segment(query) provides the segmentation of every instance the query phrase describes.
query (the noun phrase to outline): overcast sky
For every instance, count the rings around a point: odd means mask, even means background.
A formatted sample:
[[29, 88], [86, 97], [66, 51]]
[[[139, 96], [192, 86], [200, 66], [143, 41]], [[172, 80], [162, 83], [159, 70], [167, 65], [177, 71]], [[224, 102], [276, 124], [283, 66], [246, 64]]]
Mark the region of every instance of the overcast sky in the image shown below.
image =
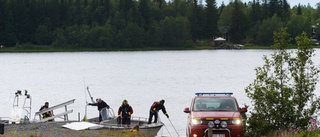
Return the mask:
[[[300, 2], [300, 5], [308, 5], [308, 3], [313, 7], [315, 8], [316, 7], [315, 5], [319, 2], [320, 2], [319, 0], [287, 0], [287, 1], [290, 5], [292, 7], [299, 4]], [[222, 1], [224, 1], [225, 6], [226, 5], [231, 1], [229, 0], [216, 0], [217, 4], [217, 7], [221, 6]], [[252, 1], [254, 0], [240, 0], [243, 2], [247, 2]], [[206, 1], [204, 0], [203, 0], [204, 2]], [[261, 3], [262, 0], [260, 0]]]

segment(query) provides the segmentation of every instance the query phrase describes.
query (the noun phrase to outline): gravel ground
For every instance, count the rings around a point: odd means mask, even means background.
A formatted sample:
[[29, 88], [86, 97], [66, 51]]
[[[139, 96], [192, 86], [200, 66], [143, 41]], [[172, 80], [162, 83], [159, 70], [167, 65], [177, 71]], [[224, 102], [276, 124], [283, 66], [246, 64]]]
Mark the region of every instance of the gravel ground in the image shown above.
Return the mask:
[[99, 135], [100, 133], [96, 130], [92, 130], [76, 131], [61, 127], [63, 125], [67, 123], [65, 122], [47, 122], [43, 123], [39, 123], [19, 124], [8, 124], [4, 126], [4, 136], [12, 137], [13, 136], [17, 137], [24, 136], [43, 137], [76, 137], [74, 136], [83, 137], [94, 137]]
[[146, 135], [142, 135], [138, 133], [130, 132], [122, 130], [121, 131], [117, 130], [118, 131], [104, 129], [98, 130], [87, 130], [77, 131], [69, 129], [63, 127], [61, 126], [69, 122], [49, 122], [39, 123], [17, 124], [6, 124], [4, 127], [4, 133], [2, 136], [0, 133], [0, 137], [147, 137]]

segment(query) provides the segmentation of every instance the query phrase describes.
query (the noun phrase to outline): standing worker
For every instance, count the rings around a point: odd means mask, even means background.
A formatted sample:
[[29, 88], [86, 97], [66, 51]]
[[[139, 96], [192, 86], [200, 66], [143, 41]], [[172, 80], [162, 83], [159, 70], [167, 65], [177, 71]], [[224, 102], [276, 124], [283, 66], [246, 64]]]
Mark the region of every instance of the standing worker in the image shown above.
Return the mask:
[[122, 105], [119, 107], [118, 112], [118, 124], [122, 123], [123, 124], [127, 124], [128, 128], [129, 127], [131, 120], [131, 116], [133, 112], [133, 111], [132, 107], [129, 105], [127, 100], [123, 100]]
[[110, 109], [109, 108], [111, 107], [109, 105], [100, 98], [98, 98], [96, 103], [88, 103], [88, 105], [95, 106], [99, 107], [98, 108], [99, 114], [99, 122], [103, 121], [102, 120], [102, 117], [100, 111], [104, 108]]
[[165, 114], [168, 119], [169, 117], [168, 113], [167, 113], [164, 105], [165, 101], [165, 100], [162, 99], [162, 100], [154, 102], [151, 107], [150, 110], [148, 124], [151, 124], [152, 119], [153, 115], [155, 117], [154, 122], [155, 123], [156, 123], [158, 118], [158, 114], [159, 110], [162, 110], [163, 114]]

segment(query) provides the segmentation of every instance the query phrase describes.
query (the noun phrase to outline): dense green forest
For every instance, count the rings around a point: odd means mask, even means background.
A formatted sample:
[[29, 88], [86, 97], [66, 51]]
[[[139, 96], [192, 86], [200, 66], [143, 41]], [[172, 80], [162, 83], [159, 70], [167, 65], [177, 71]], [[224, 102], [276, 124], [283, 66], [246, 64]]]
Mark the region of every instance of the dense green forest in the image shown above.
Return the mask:
[[193, 46], [202, 41], [209, 41], [216, 37], [225, 37], [229, 42], [234, 43], [261, 45], [271, 45], [273, 42], [273, 32], [283, 27], [287, 27], [292, 37], [296, 37], [303, 32], [307, 32], [308, 36], [312, 38], [311, 30], [311, 26], [320, 22], [320, 3], [318, 3], [316, 8], [306, 5], [289, 5], [286, 0], [254, 0], [247, 3], [244, 3], [239, 0], [235, 0], [227, 4], [217, 5], [215, 0], [117, 0], [0, 0], [0, 44], [6, 47], [11, 47], [31, 44], [29, 45], [51, 46], [55, 48], [92, 48], [97, 49], [146, 48], [179, 48], [189, 46]]

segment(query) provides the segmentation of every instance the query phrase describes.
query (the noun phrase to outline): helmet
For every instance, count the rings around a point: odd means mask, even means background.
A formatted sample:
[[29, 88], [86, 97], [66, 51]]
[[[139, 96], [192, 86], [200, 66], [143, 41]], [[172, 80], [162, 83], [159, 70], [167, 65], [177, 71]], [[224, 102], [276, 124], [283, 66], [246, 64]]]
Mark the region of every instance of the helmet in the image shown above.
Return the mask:
[[125, 98], [125, 100], [123, 100], [122, 104], [128, 104], [128, 102]]
[[163, 100], [160, 100], [160, 103], [163, 104], [165, 103], [165, 100], [161, 99]]

